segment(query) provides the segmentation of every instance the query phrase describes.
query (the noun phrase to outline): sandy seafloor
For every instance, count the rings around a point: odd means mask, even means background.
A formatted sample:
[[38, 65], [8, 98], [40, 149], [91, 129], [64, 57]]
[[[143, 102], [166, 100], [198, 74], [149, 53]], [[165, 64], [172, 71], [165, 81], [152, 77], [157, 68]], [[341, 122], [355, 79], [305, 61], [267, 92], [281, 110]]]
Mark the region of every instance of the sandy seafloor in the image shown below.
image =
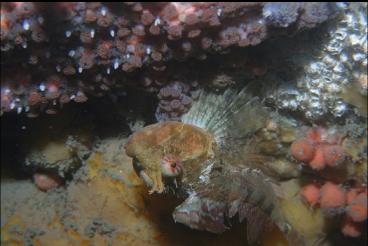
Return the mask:
[[[146, 189], [136, 175], [131, 165], [131, 160], [122, 149], [127, 137], [114, 137], [102, 140], [85, 164], [65, 186], [48, 192], [42, 192], [36, 187], [30, 178], [16, 178], [7, 170], [3, 170], [1, 182], [1, 207], [2, 245], [230, 245], [246, 245], [244, 225], [235, 223], [231, 230], [219, 235], [192, 230], [180, 224], [175, 224], [171, 216], [171, 212], [178, 203], [174, 196], [149, 195]], [[286, 245], [279, 233], [275, 232], [268, 235], [263, 245]], [[280, 242], [276, 244], [275, 238]]]

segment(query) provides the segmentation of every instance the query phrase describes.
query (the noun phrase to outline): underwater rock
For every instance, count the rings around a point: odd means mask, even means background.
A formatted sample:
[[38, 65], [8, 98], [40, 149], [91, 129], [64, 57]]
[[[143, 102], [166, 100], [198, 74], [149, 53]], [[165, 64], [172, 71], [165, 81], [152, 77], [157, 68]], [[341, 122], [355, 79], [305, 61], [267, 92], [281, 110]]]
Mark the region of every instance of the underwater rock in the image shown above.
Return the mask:
[[301, 173], [302, 168], [289, 159], [284, 157], [287, 155], [287, 150], [290, 144], [298, 138], [298, 133], [297, 129], [299, 124], [291, 119], [277, 114], [271, 114], [271, 119], [267, 122], [265, 127], [260, 130], [250, 142], [248, 147], [246, 148], [246, 152], [251, 152], [262, 157], [264, 159], [263, 164], [265, 167], [263, 171], [274, 178], [280, 180], [284, 180], [299, 177]]
[[40, 190], [44, 191], [48, 191], [53, 189], [56, 188], [61, 185], [63, 181], [62, 180], [60, 177], [54, 174], [39, 173], [35, 173], [33, 176], [34, 181], [36, 185]]
[[[296, 86], [289, 84], [281, 87], [272, 93], [271, 97], [277, 108], [291, 112], [296, 112], [300, 113], [307, 119], [312, 122], [316, 122], [330, 118], [331, 120], [338, 119], [342, 117], [349, 112], [349, 107], [347, 103], [352, 102], [351, 96], [345, 101], [348, 96], [340, 96], [341, 92], [348, 86], [353, 85], [367, 74], [367, 14], [367, 3], [338, 3], [343, 13], [334, 21], [330, 22], [323, 30], [323, 35], [318, 38], [306, 35], [303, 40], [309, 39], [311, 46], [300, 47], [293, 54], [291, 60], [295, 60], [290, 66], [297, 70], [298, 68], [304, 72], [291, 79], [295, 81]], [[312, 4], [311, 12], [306, 11], [306, 16], [316, 13], [320, 14], [324, 11], [319, 4]], [[314, 45], [317, 41], [319, 45]], [[288, 8], [283, 6], [284, 9]]]
[[230, 242], [239, 243], [238, 239], [241, 235], [240, 231], [232, 232], [219, 236], [206, 233], [193, 233], [193, 231], [174, 223], [171, 218], [171, 212], [178, 203], [174, 196], [166, 195], [162, 197], [148, 196], [146, 187], [136, 174], [131, 164], [131, 159], [121, 150], [127, 142], [127, 137], [112, 137], [106, 139], [102, 139], [83, 167], [78, 170], [75, 176], [86, 176], [82, 179], [73, 179], [69, 181], [65, 189], [56, 189], [45, 192], [40, 191], [28, 180], [21, 181], [21, 185], [13, 180], [6, 182], [2, 179], [2, 203], [1, 210], [2, 214], [1, 243], [7, 245], [50, 245], [50, 243], [60, 245], [75, 245], [86, 244], [119, 246], [122, 242], [132, 245], [185, 245], [189, 244], [214, 245], [226, 245]]
[[272, 25], [278, 27], [286, 27], [290, 25], [292, 23], [296, 21], [298, 9], [300, 8], [300, 4], [298, 3], [289, 3], [285, 4], [279, 3], [266, 3], [263, 9], [263, 16], [265, 16], [267, 22], [268, 22]]
[[292, 178], [296, 178], [301, 176], [301, 168], [290, 161], [286, 159], [284, 159], [278, 158], [280, 159], [273, 160], [265, 163], [266, 166], [276, 174], [275, 176], [279, 179], [284, 180]]
[[[350, 84], [343, 88], [342, 92], [341, 93], [341, 97], [344, 101], [350, 105], [354, 106], [355, 108], [354, 112], [358, 115], [360, 115], [364, 117], [367, 117], [368, 108], [367, 104], [368, 104], [367, 94], [362, 93], [362, 92], [361, 88], [357, 87], [356, 83], [354, 84]], [[367, 79], [367, 78], [368, 77], [364, 78]]]
[[57, 172], [61, 177], [65, 177], [66, 175], [70, 174], [76, 170], [81, 166], [83, 161], [87, 159], [90, 153], [90, 149], [87, 143], [87, 147], [82, 141], [77, 141], [78, 137], [69, 136], [66, 140], [51, 141], [47, 141], [37, 143], [32, 149], [30, 149], [25, 161], [25, 165], [37, 170], [45, 170]]
[[[20, 114], [26, 112], [29, 117], [36, 117], [43, 111], [53, 115], [65, 104], [73, 101], [79, 103], [85, 102], [88, 98], [107, 93], [128, 85], [141, 88], [141, 80], [161, 81], [161, 86], [147, 85], [146, 89], [156, 92], [163, 87], [163, 82], [171, 81], [170, 77], [179, 73], [185, 65], [174, 66], [171, 61], [182, 61], [190, 65], [192, 57], [204, 62], [208, 54], [214, 53], [221, 54], [227, 52], [232, 47], [255, 46], [267, 39], [278, 36], [291, 35], [301, 30], [311, 28], [333, 18], [338, 9], [335, 4], [324, 3], [319, 11], [315, 11], [315, 6], [311, 3], [279, 5], [256, 3], [125, 3], [89, 3], [85, 2], [73, 3], [9, 3], [1, 3], [2, 14], [1, 25], [1, 55], [5, 58], [1, 68], [5, 72], [1, 80], [1, 113], [15, 111]], [[12, 64], [19, 64], [15, 70]], [[134, 76], [139, 71], [140, 77]], [[36, 99], [34, 92], [39, 94]]]
[[363, 95], [367, 96], [368, 88], [368, 78], [367, 74], [363, 74], [365, 73], [361, 74], [357, 79], [357, 81], [356, 85], [358, 88], [359, 92]]
[[366, 123], [360, 124], [359, 123], [350, 121], [344, 126], [344, 130], [346, 133], [347, 137], [343, 140], [342, 145], [346, 152], [351, 158], [352, 165], [348, 165], [348, 177], [359, 182], [360, 183], [367, 184], [367, 169], [368, 165], [367, 158], [367, 136]]

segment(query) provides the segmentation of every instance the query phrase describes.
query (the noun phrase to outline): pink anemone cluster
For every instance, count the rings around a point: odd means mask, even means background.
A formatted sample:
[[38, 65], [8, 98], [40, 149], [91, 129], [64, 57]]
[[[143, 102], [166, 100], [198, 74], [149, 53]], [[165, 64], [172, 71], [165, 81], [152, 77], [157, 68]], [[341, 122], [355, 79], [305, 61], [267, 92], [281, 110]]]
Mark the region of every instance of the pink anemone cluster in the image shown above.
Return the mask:
[[359, 237], [362, 232], [363, 224], [367, 219], [367, 187], [359, 187], [345, 188], [340, 185], [327, 181], [322, 185], [314, 183], [304, 186], [301, 191], [301, 194], [303, 198], [310, 206], [315, 207], [319, 206], [321, 208], [328, 214], [343, 214], [344, 216], [341, 226], [341, 231], [345, 236], [354, 237]]
[[[319, 182], [313, 182], [304, 186], [300, 192], [303, 199], [307, 204], [313, 208], [321, 208], [325, 215], [329, 217], [336, 215], [343, 215], [343, 221], [341, 225], [341, 231], [345, 236], [354, 237], [359, 237], [362, 233], [363, 224], [367, 219], [367, 189], [365, 185], [357, 183], [348, 185], [340, 184], [333, 181], [321, 181]], [[291, 148], [291, 154], [297, 160], [303, 162], [318, 175], [320, 172], [341, 167], [342, 164], [349, 165], [347, 159], [347, 154], [341, 145], [341, 137], [338, 133], [320, 127], [307, 131], [306, 136], [292, 143]]]
[[[153, 93], [158, 93], [161, 88], [177, 80], [171, 75], [175, 75], [194, 60], [204, 64], [208, 55], [228, 53], [232, 47], [254, 46], [271, 37], [314, 27], [333, 17], [336, 10], [335, 4], [297, 3], [287, 3], [282, 5], [273, 3], [175, 3], [143, 3], [137, 2], [115, 3], [87, 2], [69, 3], [3, 2], [1, 6], [1, 48], [2, 62], [1, 93], [1, 113], [13, 111], [35, 117], [41, 112], [55, 114], [65, 103], [74, 102], [81, 103], [94, 96], [99, 96], [132, 86], [146, 89]], [[172, 61], [187, 62], [184, 66]], [[175, 100], [172, 106], [179, 106]], [[160, 105], [158, 112], [164, 112]]]
[[329, 133], [326, 129], [318, 128], [319, 129], [314, 129], [308, 132], [306, 137], [298, 140], [292, 143], [291, 148], [291, 153], [295, 159], [307, 163], [310, 168], [318, 171], [323, 169], [327, 167], [336, 167], [340, 165], [344, 162], [346, 155], [343, 149], [339, 143], [339, 136], [333, 133]]

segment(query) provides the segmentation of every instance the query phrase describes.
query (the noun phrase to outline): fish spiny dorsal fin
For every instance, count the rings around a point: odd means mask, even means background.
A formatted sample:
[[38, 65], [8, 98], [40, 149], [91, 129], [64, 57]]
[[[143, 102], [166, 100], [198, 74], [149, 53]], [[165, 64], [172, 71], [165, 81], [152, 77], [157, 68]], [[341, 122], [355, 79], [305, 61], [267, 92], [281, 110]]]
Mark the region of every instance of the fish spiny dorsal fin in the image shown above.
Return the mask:
[[222, 94], [218, 94], [202, 91], [198, 100], [193, 105], [189, 112], [182, 117], [182, 123], [191, 124], [207, 130], [213, 134], [217, 143], [221, 145], [225, 144], [226, 142], [247, 137], [261, 128], [265, 125], [269, 115], [269, 113], [263, 105], [258, 97], [254, 95], [253, 90], [254, 84], [250, 84], [239, 91], [232, 89], [228, 89]]

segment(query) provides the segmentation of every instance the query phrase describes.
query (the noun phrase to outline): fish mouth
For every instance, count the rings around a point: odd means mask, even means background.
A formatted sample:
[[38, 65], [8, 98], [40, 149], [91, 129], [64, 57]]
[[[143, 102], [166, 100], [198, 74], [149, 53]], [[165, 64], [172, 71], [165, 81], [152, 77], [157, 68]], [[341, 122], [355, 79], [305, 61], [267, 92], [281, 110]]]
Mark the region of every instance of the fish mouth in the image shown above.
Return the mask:
[[[161, 165], [161, 170], [162, 176], [167, 182], [171, 182], [176, 187], [174, 188], [178, 188], [178, 182], [180, 182], [183, 172], [183, 170], [182, 165], [180, 161], [176, 161], [172, 163], [170, 163], [166, 162], [165, 164]], [[133, 166], [134, 170], [141, 180], [143, 180], [145, 184], [148, 188], [152, 188], [154, 185], [153, 179], [146, 173], [143, 166], [139, 160], [137, 158], [133, 158]]]

